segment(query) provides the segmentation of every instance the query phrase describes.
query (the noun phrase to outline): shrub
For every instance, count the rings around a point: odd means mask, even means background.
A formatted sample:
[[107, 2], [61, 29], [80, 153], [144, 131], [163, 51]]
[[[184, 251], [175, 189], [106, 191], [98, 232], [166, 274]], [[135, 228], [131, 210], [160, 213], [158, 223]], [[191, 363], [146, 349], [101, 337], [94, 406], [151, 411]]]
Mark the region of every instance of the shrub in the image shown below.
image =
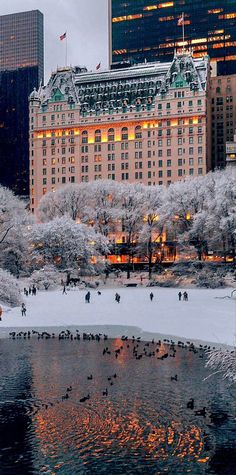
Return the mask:
[[0, 301], [12, 307], [19, 306], [22, 301], [20, 292], [20, 288], [17, 279], [11, 274], [7, 271], [0, 269]]

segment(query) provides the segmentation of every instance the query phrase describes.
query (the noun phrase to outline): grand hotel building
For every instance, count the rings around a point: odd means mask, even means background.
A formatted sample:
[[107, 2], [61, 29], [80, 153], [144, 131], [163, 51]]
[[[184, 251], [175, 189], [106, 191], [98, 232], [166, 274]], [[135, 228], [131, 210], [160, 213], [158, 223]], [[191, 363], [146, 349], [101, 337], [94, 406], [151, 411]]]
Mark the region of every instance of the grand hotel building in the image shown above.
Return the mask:
[[52, 75], [47, 85], [32, 92], [29, 99], [30, 117], [30, 197], [31, 209], [34, 213], [41, 198], [47, 192], [54, 191], [65, 184], [104, 179], [126, 182], [141, 182], [147, 185], [166, 185], [189, 176], [203, 176], [210, 168], [210, 145], [207, 135], [207, 124], [210, 120], [208, 94], [209, 72], [209, 57], [193, 59], [190, 53], [186, 52], [174, 56], [173, 62], [142, 64], [119, 70], [89, 72], [84, 68], [80, 67], [59, 69]]

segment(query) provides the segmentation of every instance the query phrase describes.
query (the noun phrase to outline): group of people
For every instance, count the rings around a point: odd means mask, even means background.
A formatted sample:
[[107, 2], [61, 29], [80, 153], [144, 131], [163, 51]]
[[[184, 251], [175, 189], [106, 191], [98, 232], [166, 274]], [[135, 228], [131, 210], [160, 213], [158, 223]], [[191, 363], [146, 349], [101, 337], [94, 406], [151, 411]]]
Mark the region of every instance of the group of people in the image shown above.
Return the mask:
[[181, 290], [178, 294], [179, 301], [180, 301], [182, 300], [182, 296], [183, 297], [183, 301], [188, 301], [188, 294], [185, 290], [182, 294]]
[[29, 289], [25, 288], [24, 289], [24, 295], [29, 296], [27, 295], [32, 295], [36, 296], [37, 290], [36, 286], [33, 283], [32, 287], [27, 288]]

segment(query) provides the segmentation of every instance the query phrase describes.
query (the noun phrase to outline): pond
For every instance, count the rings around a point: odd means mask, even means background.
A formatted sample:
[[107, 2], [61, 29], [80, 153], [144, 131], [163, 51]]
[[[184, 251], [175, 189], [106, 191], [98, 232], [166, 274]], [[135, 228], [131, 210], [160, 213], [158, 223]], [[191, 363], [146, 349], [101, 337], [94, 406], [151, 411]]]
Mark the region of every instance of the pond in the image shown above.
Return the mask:
[[[205, 367], [205, 353], [175, 346], [175, 351], [165, 344], [124, 341], [117, 339], [102, 341], [53, 340], [32, 339], [0, 340], [0, 475], [57, 474], [65, 475], [88, 474], [146, 474], [190, 475], [201, 474], [233, 474], [236, 470], [236, 429], [235, 412], [236, 388], [216, 375], [204, 381], [209, 372]], [[206, 416], [196, 415], [194, 411], [206, 407]], [[187, 402], [194, 398], [194, 409], [187, 408]], [[168, 353], [168, 358], [161, 357]]]

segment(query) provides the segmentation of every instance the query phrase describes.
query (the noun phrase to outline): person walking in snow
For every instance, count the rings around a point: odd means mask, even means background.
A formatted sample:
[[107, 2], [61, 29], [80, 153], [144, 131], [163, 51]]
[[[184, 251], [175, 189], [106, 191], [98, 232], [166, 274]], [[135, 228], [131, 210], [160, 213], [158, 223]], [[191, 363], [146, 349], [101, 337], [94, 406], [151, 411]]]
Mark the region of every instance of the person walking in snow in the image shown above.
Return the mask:
[[181, 301], [182, 295], [181, 290], [178, 294], [178, 298], [180, 302]]
[[154, 297], [154, 295], [151, 291], [150, 296], [150, 297], [151, 303]]
[[85, 296], [85, 301], [86, 303], [90, 303], [90, 298], [91, 296], [90, 291], [88, 291]]
[[67, 296], [66, 288], [65, 284], [63, 287], [63, 291], [62, 294], [66, 294]]
[[184, 301], [188, 301], [188, 293], [185, 291], [183, 294], [183, 299]]
[[120, 303], [120, 298], [121, 298], [119, 294], [117, 292], [115, 295], [115, 301], [116, 299], [117, 303]]
[[24, 303], [22, 303], [21, 308], [21, 310], [22, 316], [26, 316], [26, 307]]

